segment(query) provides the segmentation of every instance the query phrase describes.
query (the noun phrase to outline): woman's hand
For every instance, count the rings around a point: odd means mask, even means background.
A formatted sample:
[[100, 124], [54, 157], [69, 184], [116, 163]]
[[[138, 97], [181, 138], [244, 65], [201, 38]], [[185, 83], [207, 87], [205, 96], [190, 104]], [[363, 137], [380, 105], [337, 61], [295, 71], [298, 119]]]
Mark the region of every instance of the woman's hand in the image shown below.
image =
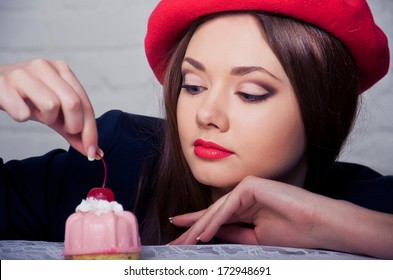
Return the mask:
[[190, 227], [185, 233], [170, 244], [195, 244], [199, 241], [206, 242], [216, 236], [225, 242], [234, 243], [252, 244], [309, 248], [321, 248], [391, 258], [393, 257], [393, 219], [392, 215], [371, 211], [347, 202], [336, 200], [309, 192], [301, 188], [274, 181], [253, 177], [247, 177], [231, 192], [219, 199], [207, 209], [203, 211], [176, 216], [170, 219], [175, 226]]
[[29, 120], [34, 120], [42, 123], [50, 127], [56, 131], [61, 135], [77, 150], [90, 158], [95, 158], [97, 151], [97, 144], [98, 138], [95, 118], [92, 106], [84, 89], [67, 64], [60, 61], [48, 61], [40, 59], [39, 59], [16, 64], [0, 66], [0, 109], [4, 110], [15, 120], [21, 122]]
[[178, 216], [172, 218], [173, 224], [184, 227], [192, 226], [188, 231], [170, 244], [194, 244], [199, 240], [205, 243], [215, 236], [225, 241], [235, 243], [258, 244], [288, 246], [304, 246], [308, 243], [312, 243], [310, 233], [313, 229], [317, 208], [305, 195], [306, 191], [300, 188], [273, 181], [252, 177], [247, 177], [233, 191], [222, 197], [205, 211], [196, 212]]

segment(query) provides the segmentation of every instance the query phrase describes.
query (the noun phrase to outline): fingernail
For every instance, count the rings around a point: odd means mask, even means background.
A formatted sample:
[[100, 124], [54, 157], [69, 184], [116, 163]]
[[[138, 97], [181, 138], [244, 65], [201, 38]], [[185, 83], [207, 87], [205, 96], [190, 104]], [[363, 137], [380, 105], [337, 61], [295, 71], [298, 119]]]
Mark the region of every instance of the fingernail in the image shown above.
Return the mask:
[[98, 160], [102, 160], [100, 159], [104, 157], [104, 152], [98, 147], [96, 152], [95, 159]]
[[89, 146], [87, 150], [87, 157], [89, 161], [94, 161], [96, 157], [96, 150], [97, 150], [95, 146], [91, 145], [93, 146]]
[[201, 236], [199, 236], [195, 239], [198, 241], [200, 241]]
[[168, 219], [171, 224], [173, 224], [173, 219], [174, 218], [170, 217]]

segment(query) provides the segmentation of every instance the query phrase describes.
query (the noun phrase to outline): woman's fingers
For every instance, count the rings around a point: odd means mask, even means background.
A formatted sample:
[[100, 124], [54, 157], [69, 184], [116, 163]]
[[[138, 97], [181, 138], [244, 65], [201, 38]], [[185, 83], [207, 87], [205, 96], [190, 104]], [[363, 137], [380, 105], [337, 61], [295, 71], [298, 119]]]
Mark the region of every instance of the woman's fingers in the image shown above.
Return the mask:
[[[255, 233], [253, 228], [251, 226], [240, 224], [231, 224], [227, 225], [222, 225], [214, 235], [216, 237], [225, 242], [243, 244], [258, 244], [258, 240]], [[190, 229], [169, 244], [172, 245], [192, 245], [196, 244], [200, 241], [201, 242], [207, 242], [211, 240], [209, 239], [205, 241], [200, 237], [190, 238]]]
[[219, 229], [215, 235], [218, 238], [224, 241], [225, 242], [237, 244], [250, 244], [254, 245], [258, 244], [258, 241], [255, 234], [254, 229], [247, 226], [248, 225], [235, 224], [231, 224], [229, 225], [224, 225]]
[[[64, 119], [64, 131], [66, 140], [71, 134], [79, 134], [81, 145], [74, 144], [76, 149], [88, 156], [89, 158], [93, 158], [96, 153], [98, 137], [94, 112], [93, 108], [85, 90], [68, 65], [60, 61], [56, 61], [54, 64], [60, 76], [66, 83], [63, 92], [59, 87], [60, 96], [63, 105]], [[72, 98], [69, 98], [70, 95], [65, 93], [68, 91], [73, 92]], [[60, 83], [55, 85], [60, 86]], [[71, 137], [70, 140], [71, 145]]]
[[[256, 185], [252, 179], [247, 179], [237, 186], [233, 191], [222, 197], [206, 210], [202, 216], [191, 213], [178, 217], [177, 216], [174, 225], [191, 226], [191, 228], [178, 239], [176, 241], [177, 243], [182, 242], [185, 244], [192, 244], [198, 241], [207, 242], [215, 236], [222, 235], [221, 238], [235, 241], [236, 240], [242, 243], [248, 243], [253, 244], [257, 243], [254, 226], [257, 218], [266, 211], [264, 203], [257, 199], [256, 194], [261, 195], [256, 189], [257, 187], [261, 188], [261, 185]], [[229, 228], [237, 229], [231, 235]], [[237, 224], [249, 225], [252, 227], [244, 227]]]
[[217, 209], [220, 205], [219, 200], [213, 204], [207, 209], [199, 212], [189, 213], [184, 215], [178, 216], [172, 218], [172, 222], [176, 225], [179, 223], [185, 225], [192, 226], [179, 238], [178, 238], [174, 244], [196, 244], [199, 240], [200, 235], [205, 229], [211, 220], [214, 214], [216, 213]]
[[233, 191], [226, 195], [225, 199], [222, 200], [222, 202], [215, 213], [211, 216], [211, 220], [207, 223], [202, 233], [200, 233], [199, 238], [201, 241], [206, 242], [215, 236], [220, 229], [221, 226], [227, 224], [234, 224], [240, 222], [247, 224], [251, 224], [253, 221], [253, 219], [260, 206], [255, 203], [252, 186], [246, 186], [238, 185]]
[[88, 111], [93, 109], [89, 105], [90, 103], [87, 98], [84, 89], [79, 84], [79, 83], [69, 67], [65, 63], [57, 61], [59, 62], [52, 62], [53, 66], [55, 66], [48, 70], [48, 76], [45, 77], [46, 81], [53, 91], [57, 93], [61, 101], [61, 104], [64, 120], [63, 128], [66, 133], [73, 134], [77, 134], [82, 132], [84, 124], [84, 115], [88, 113]]
[[[60, 101], [56, 93], [51, 90], [46, 84], [41, 81], [36, 79], [33, 75], [23, 69], [20, 69], [13, 74], [11, 82], [19, 94], [14, 94], [14, 98], [20, 97], [25, 103], [29, 108], [29, 119], [35, 120], [47, 125], [50, 125], [56, 122], [59, 113], [60, 107]], [[11, 106], [10, 111], [13, 111]]]
[[194, 242], [185, 243], [187, 242], [185, 241], [188, 235], [188, 232], [187, 231], [181, 235], [177, 238], [169, 243], [169, 245], [194, 245], [198, 242], [197, 241], [195, 238]]
[[21, 122], [30, 119], [36, 120], [46, 124], [50, 124], [56, 120], [60, 103], [55, 93], [50, 90], [45, 84], [38, 80], [33, 76], [25, 68], [19, 68], [0, 78], [0, 105], [3, 110], [7, 111], [12, 118]]
[[14, 120], [19, 122], [23, 122], [27, 120], [31, 117], [31, 111], [29, 107], [20, 95], [16, 91], [15, 89], [7, 89], [4, 84], [0, 82], [0, 108], [8, 113]]
[[60, 61], [53, 62], [40, 59], [36, 59], [27, 62], [11, 65], [0, 66], [0, 109], [4, 110], [13, 118], [18, 121], [25, 121], [29, 119], [38, 121], [52, 128], [60, 134], [75, 148], [82, 153], [93, 158], [97, 151], [97, 145], [98, 137], [94, 112], [88, 97], [84, 89], [67, 64]]
[[190, 227], [201, 218], [206, 211], [207, 210], [201, 210], [201, 211], [189, 213], [172, 217], [170, 218], [170, 222], [179, 227]]
[[190, 229], [188, 230], [173, 242], [170, 244], [195, 244], [199, 241], [206, 242], [213, 238], [222, 225], [224, 224], [237, 222], [237, 218], [232, 215], [231, 208], [226, 206], [227, 204], [231, 205], [231, 201], [227, 201], [229, 196], [225, 195], [218, 200], [207, 209], [202, 211], [186, 214], [174, 217], [171, 219], [173, 224], [177, 226], [190, 227]]
[[203, 221], [208, 219], [208, 215], [204, 216], [208, 209], [199, 211], [176, 216], [170, 218], [170, 222], [179, 227], [189, 227], [191, 228], [169, 244], [174, 245], [184, 244], [191, 245], [198, 243], [197, 237], [199, 236], [199, 228], [203, 228], [204, 223]]

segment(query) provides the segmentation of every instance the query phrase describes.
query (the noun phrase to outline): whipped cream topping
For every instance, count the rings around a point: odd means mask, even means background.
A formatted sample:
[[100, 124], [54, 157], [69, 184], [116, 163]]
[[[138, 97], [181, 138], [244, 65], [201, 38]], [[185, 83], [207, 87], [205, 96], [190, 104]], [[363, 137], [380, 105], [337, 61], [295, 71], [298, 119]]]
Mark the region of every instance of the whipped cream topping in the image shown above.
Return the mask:
[[92, 211], [99, 215], [99, 214], [103, 213], [112, 212], [119, 212], [123, 211], [123, 206], [115, 201], [110, 202], [106, 200], [100, 200], [90, 197], [86, 199], [83, 199], [81, 203], [76, 207], [76, 212], [88, 212]]

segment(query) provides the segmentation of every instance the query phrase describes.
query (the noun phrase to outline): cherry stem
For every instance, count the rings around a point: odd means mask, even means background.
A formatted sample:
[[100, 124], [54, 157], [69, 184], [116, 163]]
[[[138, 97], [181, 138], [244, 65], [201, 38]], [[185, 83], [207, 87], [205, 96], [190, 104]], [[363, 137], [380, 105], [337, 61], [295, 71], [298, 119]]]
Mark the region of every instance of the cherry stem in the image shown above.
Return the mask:
[[101, 161], [103, 165], [104, 169], [104, 178], [102, 186], [102, 188], [105, 188], [106, 184], [107, 176], [107, 168], [106, 163], [103, 157], [101, 157]]

